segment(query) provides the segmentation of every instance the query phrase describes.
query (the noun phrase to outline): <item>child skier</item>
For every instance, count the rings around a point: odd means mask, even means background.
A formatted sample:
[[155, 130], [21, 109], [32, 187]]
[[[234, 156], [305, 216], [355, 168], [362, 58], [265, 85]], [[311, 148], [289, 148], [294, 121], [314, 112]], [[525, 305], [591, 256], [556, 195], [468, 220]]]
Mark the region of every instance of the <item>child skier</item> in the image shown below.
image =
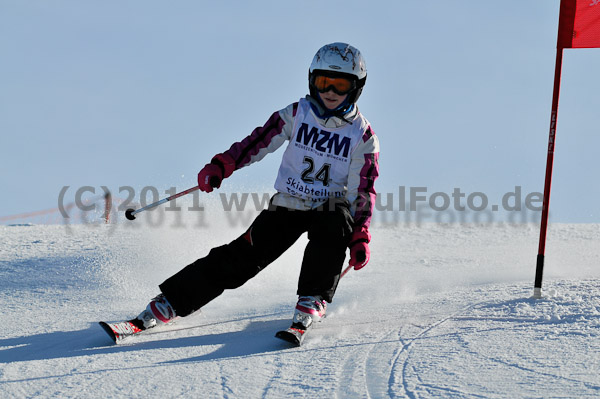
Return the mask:
[[170, 322], [177, 316], [186, 316], [199, 309], [227, 290], [239, 287], [275, 260], [307, 231], [309, 240], [302, 263], [297, 292], [299, 296], [294, 315], [294, 325], [304, 330], [325, 315], [327, 302], [331, 303], [339, 281], [347, 249], [351, 249], [349, 263], [356, 270], [363, 268], [369, 260], [369, 226], [375, 199], [374, 183], [378, 175], [379, 143], [368, 122], [358, 111], [356, 104], [365, 83], [367, 74], [364, 59], [357, 49], [343, 42], [324, 45], [315, 55], [309, 70], [309, 95], [273, 114], [264, 126], [257, 128], [247, 137], [216, 156], [198, 174], [199, 190], [210, 192], [235, 171], [259, 160], [288, 142], [275, 183], [276, 194], [272, 197], [268, 209], [261, 212], [245, 233], [229, 244], [212, 249], [207, 256], [196, 261], [160, 284], [161, 292], [132, 323], [141, 330]]

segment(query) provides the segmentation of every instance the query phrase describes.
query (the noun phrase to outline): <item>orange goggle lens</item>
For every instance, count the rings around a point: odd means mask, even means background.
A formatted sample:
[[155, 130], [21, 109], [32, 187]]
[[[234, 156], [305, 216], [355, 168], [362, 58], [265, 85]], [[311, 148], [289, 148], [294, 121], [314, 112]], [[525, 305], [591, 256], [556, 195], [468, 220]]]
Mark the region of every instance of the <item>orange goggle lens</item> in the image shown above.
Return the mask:
[[316, 76], [314, 80], [314, 85], [319, 92], [325, 92], [333, 89], [337, 94], [342, 95], [347, 93], [352, 90], [353, 86], [353, 82], [346, 78], [336, 77]]

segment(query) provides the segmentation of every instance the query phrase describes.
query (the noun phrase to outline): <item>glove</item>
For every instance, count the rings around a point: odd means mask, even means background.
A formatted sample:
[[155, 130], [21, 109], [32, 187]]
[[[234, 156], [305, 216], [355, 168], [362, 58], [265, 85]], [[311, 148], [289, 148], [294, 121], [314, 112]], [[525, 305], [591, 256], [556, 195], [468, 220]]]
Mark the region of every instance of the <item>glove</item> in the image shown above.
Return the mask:
[[205, 165], [203, 169], [198, 173], [198, 185], [200, 190], [209, 193], [213, 191], [213, 188], [219, 188], [223, 179], [223, 173], [221, 169], [218, 165], [211, 163]]
[[200, 190], [209, 193], [213, 191], [213, 188], [219, 188], [223, 179], [229, 177], [235, 169], [235, 162], [231, 156], [225, 153], [221, 154], [217, 154], [208, 165], [207, 163], [198, 174], [198, 186]]
[[365, 266], [366, 266], [370, 259], [370, 250], [368, 244], [371, 238], [369, 231], [366, 227], [361, 227], [359, 228], [355, 228], [348, 246], [350, 250], [350, 258], [349, 265], [353, 266], [355, 270], [359, 270]]

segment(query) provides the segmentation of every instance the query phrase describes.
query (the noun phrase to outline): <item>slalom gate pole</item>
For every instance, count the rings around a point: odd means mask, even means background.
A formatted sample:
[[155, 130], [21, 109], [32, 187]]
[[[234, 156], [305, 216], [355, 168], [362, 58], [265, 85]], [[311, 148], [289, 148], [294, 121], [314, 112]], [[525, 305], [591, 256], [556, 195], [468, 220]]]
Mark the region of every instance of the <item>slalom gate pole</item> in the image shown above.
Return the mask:
[[104, 220], [106, 224], [110, 223], [110, 215], [112, 208], [112, 196], [109, 190], [105, 194], [104, 198], [105, 202], [105, 207]]
[[[125, 215], [128, 220], [135, 220], [135, 215], [139, 213], [156, 207], [160, 205], [175, 199], [193, 192], [199, 189], [197, 185], [186, 190], [145, 206], [139, 209], [135, 210], [130, 208], [125, 211]], [[213, 176], [209, 183], [214, 188], [218, 187], [221, 180]]]
[[549, 204], [551, 187], [554, 153], [556, 133], [558, 107], [563, 53], [563, 47], [557, 47], [557, 51], [555, 68], [554, 85], [552, 105], [549, 135], [547, 161], [545, 177], [544, 193], [541, 220], [539, 243], [534, 286], [534, 298], [541, 298], [542, 294], [542, 284], [545, 255], [545, 250], [549, 211]]

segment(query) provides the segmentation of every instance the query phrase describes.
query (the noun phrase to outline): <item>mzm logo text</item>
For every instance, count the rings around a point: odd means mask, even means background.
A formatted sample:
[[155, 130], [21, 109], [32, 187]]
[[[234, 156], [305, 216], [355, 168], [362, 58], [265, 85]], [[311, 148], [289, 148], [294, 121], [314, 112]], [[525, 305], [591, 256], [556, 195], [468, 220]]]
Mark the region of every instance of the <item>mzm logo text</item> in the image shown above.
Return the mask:
[[323, 130], [319, 130], [317, 127], [313, 127], [309, 130], [308, 124], [302, 123], [296, 135], [296, 142], [310, 147], [316, 150], [324, 153], [333, 154], [337, 156], [341, 156], [347, 158], [350, 150], [351, 142], [350, 138], [341, 136], [338, 134]]

